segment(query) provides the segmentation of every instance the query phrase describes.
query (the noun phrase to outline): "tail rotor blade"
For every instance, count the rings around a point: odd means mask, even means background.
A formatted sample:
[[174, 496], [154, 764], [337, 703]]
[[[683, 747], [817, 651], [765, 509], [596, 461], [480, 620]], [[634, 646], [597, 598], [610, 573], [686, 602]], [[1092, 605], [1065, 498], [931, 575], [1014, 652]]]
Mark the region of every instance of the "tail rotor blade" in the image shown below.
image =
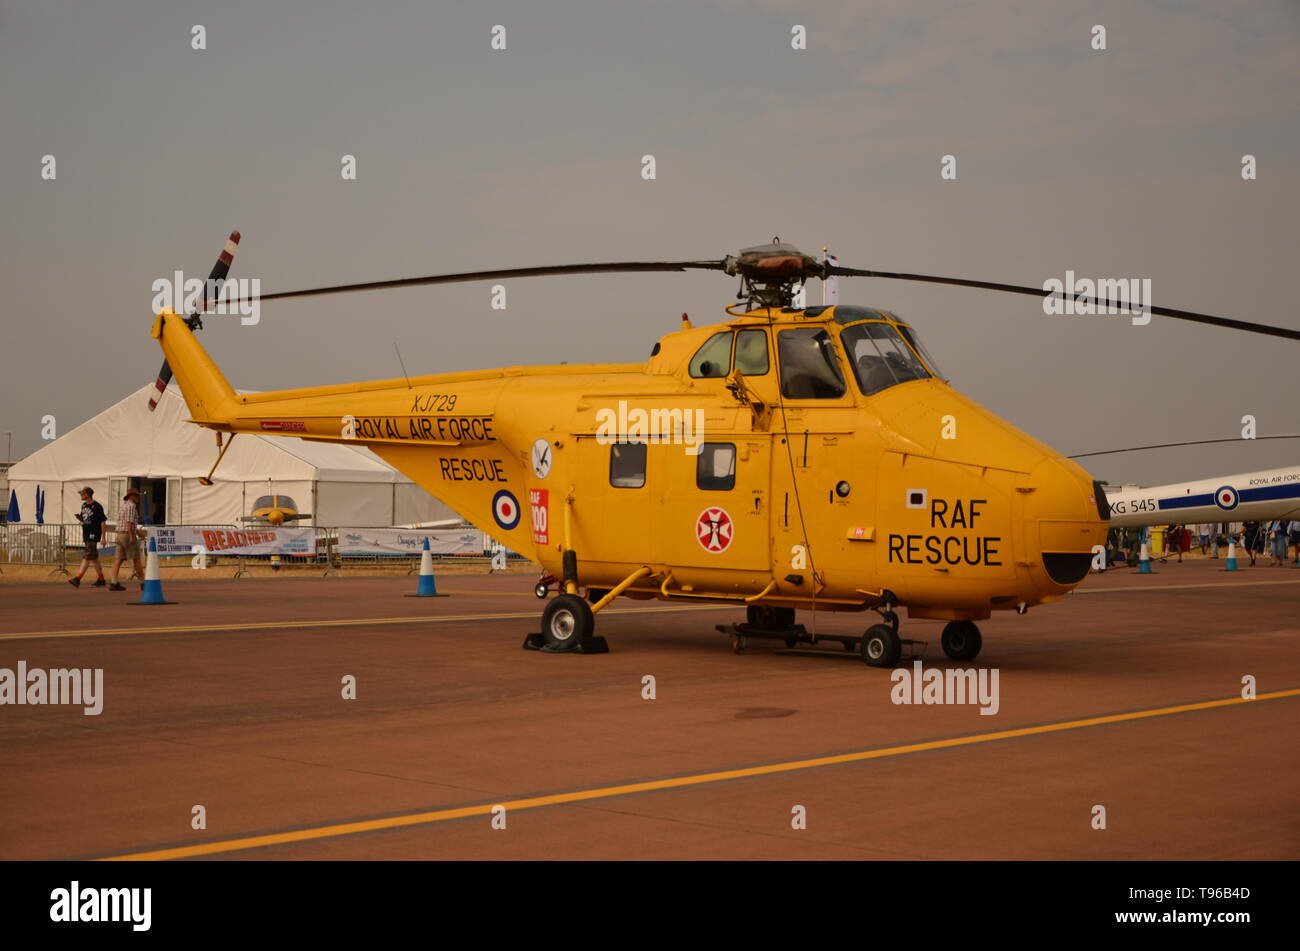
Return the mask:
[[156, 408], [161, 398], [172, 378], [172, 371], [168, 363], [165, 359], [154, 384], [155, 392], [149, 396], [149, 411], [153, 412]]
[[[227, 277], [241, 237], [240, 231], [232, 231], [204, 285], [201, 298], [196, 309], [191, 313], [191, 317], [206, 311], [209, 303], [214, 303], [218, 300], [221, 289]], [[208, 296], [210, 289], [212, 293], [212, 300]]]
[[[228, 274], [241, 237], [240, 232], [236, 230], [231, 232], [203, 287], [202, 294], [186, 321], [192, 329], [200, 329], [199, 315], [207, 310], [209, 303], [215, 303]], [[173, 375], [169, 364], [165, 359], [154, 384], [155, 392], [149, 396], [149, 411], [154, 412]], [[209, 288], [212, 292], [212, 300], [208, 301]]]

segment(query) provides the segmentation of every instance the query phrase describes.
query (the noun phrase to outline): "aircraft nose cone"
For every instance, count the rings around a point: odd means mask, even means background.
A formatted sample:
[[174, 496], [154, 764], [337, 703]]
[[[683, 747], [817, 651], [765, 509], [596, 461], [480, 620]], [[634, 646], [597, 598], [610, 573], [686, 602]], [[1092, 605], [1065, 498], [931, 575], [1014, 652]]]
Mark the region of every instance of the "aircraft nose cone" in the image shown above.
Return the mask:
[[1026, 548], [1039, 553], [1043, 572], [1052, 584], [1066, 588], [1074, 586], [1087, 575], [1094, 555], [1093, 546], [1104, 544], [1108, 523], [1102, 516], [1104, 497], [1099, 507], [1097, 494], [1100, 488], [1083, 469], [1068, 460], [1061, 458], [1046, 460], [1033, 469], [1020, 488], [1025, 494]]

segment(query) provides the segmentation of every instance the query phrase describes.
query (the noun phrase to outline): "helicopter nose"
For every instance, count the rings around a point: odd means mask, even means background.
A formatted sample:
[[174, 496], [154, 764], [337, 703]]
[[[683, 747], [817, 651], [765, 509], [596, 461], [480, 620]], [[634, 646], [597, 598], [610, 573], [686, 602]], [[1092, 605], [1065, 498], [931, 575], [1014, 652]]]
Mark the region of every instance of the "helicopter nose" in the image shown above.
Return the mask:
[[1108, 528], [1108, 514], [1104, 493], [1085, 471], [1071, 461], [1062, 457], [1046, 459], [1031, 471], [1017, 488], [1025, 497], [1025, 551], [1039, 554], [1043, 582], [1048, 589], [1068, 589], [1082, 581], [1090, 569], [1094, 555], [1093, 546], [1103, 544]]

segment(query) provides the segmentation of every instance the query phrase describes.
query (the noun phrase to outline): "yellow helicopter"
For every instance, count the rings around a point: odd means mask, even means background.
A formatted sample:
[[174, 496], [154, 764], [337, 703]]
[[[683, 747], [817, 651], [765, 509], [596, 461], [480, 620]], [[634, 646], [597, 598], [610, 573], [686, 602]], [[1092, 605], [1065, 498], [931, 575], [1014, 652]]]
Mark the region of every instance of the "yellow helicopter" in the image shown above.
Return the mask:
[[[747, 609], [746, 623], [732, 628], [738, 650], [746, 635], [817, 641], [794, 623], [796, 610], [877, 611], [882, 618], [860, 637], [836, 638], [871, 666], [890, 667], [900, 660], [899, 606], [912, 618], [947, 620], [940, 645], [950, 659], [972, 660], [982, 648], [978, 622], [997, 610], [1019, 610], [1059, 600], [1087, 575], [1096, 546], [1104, 544], [1110, 514], [1103, 489], [1079, 465], [982, 408], [947, 383], [912, 325], [888, 311], [856, 306], [794, 307], [796, 290], [813, 277], [862, 276], [951, 284], [1045, 297], [1057, 293], [1033, 287], [840, 267], [777, 240], [718, 260], [579, 264], [450, 274], [264, 294], [260, 301], [429, 284], [582, 273], [715, 270], [740, 279], [739, 301], [717, 325], [683, 327], [657, 341], [646, 363], [510, 367], [240, 395], [232, 387], [193, 335], [226, 275], [234, 243], [228, 243], [198, 306], [188, 317], [163, 309], [151, 327], [165, 354], [160, 390], [174, 371], [195, 423], [223, 433], [256, 432], [362, 444], [506, 546], [529, 556], [559, 579], [561, 590], [542, 611], [541, 633], [524, 644], [554, 651], [604, 651], [593, 618], [618, 597], [736, 604]], [[1296, 331], [1151, 306], [1150, 313], [1300, 339]]]

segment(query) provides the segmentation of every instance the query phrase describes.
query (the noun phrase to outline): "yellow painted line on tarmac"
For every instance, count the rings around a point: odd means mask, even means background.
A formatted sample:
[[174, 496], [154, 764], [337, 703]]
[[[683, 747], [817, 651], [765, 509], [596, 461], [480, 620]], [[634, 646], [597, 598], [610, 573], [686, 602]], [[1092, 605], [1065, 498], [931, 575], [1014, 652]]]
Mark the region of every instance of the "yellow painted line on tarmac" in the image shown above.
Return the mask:
[[103, 861], [145, 861], [187, 858], [420, 825], [489, 814], [499, 804], [508, 812], [756, 777], [1025, 737], [1298, 696], [1300, 688], [1262, 694], [1252, 700], [1235, 697], [931, 741], [752, 767], [703, 773], [526, 798], [310, 828], [106, 857]]
[[1204, 584], [1144, 585], [1117, 587], [1096, 587], [1092, 588], [1082, 587], [1076, 588], [1074, 593], [1099, 593], [1145, 591], [1211, 589], [1209, 588], [1233, 588], [1257, 586], [1295, 585], [1300, 584], [1300, 578], [1289, 580], [1225, 582]]
[[[220, 624], [158, 627], [111, 628], [99, 629], [26, 632], [0, 634], [0, 641], [47, 638], [93, 637], [138, 634], [162, 634], [228, 631], [267, 630], [392, 625], [415, 623], [441, 623], [445, 622], [540, 618], [540, 611], [503, 613], [370, 618]], [[671, 605], [660, 607], [609, 609], [600, 613], [617, 615], [731, 608], [735, 605]]]

